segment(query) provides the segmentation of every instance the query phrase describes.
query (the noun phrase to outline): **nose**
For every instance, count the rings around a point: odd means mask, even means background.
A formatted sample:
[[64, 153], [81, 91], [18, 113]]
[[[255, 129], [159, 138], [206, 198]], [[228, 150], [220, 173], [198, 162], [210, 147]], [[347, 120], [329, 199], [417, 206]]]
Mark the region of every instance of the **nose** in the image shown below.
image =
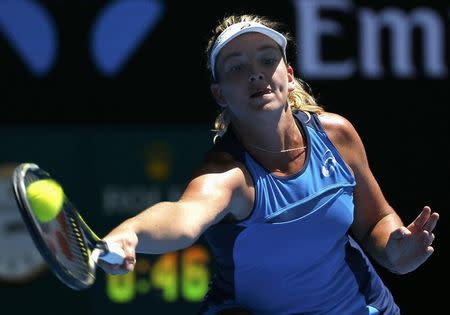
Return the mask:
[[251, 83], [259, 80], [263, 80], [265, 78], [263, 73], [259, 72], [261, 73], [255, 73], [250, 75], [249, 78], [249, 82], [251, 82]]

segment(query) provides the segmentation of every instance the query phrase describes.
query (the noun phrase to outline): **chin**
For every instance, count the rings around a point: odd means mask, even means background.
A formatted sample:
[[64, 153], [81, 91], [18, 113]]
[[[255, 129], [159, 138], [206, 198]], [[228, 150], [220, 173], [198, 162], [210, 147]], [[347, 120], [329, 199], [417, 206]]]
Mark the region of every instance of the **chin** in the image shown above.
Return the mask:
[[272, 99], [271, 100], [267, 99], [260, 98], [253, 100], [250, 104], [251, 107], [257, 110], [268, 111], [276, 111], [284, 108], [283, 104]]

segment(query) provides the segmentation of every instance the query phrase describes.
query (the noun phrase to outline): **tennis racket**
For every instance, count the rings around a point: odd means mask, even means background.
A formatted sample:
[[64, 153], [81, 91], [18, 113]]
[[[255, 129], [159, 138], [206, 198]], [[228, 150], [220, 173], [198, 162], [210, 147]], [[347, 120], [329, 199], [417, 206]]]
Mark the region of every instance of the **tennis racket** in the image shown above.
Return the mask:
[[99, 258], [114, 265], [123, 263], [125, 254], [117, 244], [104, 242], [98, 237], [86, 223], [76, 208], [65, 195], [62, 208], [55, 218], [47, 222], [39, 221], [31, 207], [27, 194], [27, 186], [38, 180], [49, 179], [54, 180], [50, 174], [34, 163], [24, 163], [17, 166], [14, 171], [12, 177], [13, 190], [16, 201], [24, 222], [37, 248], [56, 277], [66, 285], [75, 290], [81, 290], [89, 288], [95, 281], [96, 264]]

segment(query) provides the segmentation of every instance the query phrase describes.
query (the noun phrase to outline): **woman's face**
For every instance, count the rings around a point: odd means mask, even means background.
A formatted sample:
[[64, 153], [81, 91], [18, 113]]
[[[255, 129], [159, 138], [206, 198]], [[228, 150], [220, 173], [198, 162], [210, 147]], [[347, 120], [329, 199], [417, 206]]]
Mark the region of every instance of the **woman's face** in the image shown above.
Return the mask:
[[240, 120], [245, 120], [246, 117], [254, 117], [255, 113], [260, 112], [282, 110], [287, 103], [288, 92], [294, 89], [292, 68], [285, 65], [282, 53], [277, 43], [269, 37], [259, 33], [246, 33], [230, 41], [219, 53], [216, 64], [216, 74], [218, 78], [218, 83], [214, 83], [211, 87], [213, 94], [221, 107], [228, 107], [231, 114]]

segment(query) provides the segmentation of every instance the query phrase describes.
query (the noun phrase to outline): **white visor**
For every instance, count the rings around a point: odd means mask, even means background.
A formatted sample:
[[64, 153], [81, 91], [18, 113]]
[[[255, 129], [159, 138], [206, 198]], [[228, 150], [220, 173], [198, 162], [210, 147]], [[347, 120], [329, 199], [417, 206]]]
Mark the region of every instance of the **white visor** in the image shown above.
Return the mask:
[[284, 57], [286, 60], [286, 52], [287, 40], [285, 36], [271, 28], [267, 27], [262, 24], [255, 22], [240, 22], [230, 26], [223, 31], [217, 38], [213, 47], [211, 51], [210, 58], [210, 62], [212, 75], [215, 80], [215, 64], [217, 56], [223, 47], [229, 42], [233, 39], [242, 34], [250, 32], [255, 32], [263, 34], [269, 37], [275, 41], [283, 50]]

